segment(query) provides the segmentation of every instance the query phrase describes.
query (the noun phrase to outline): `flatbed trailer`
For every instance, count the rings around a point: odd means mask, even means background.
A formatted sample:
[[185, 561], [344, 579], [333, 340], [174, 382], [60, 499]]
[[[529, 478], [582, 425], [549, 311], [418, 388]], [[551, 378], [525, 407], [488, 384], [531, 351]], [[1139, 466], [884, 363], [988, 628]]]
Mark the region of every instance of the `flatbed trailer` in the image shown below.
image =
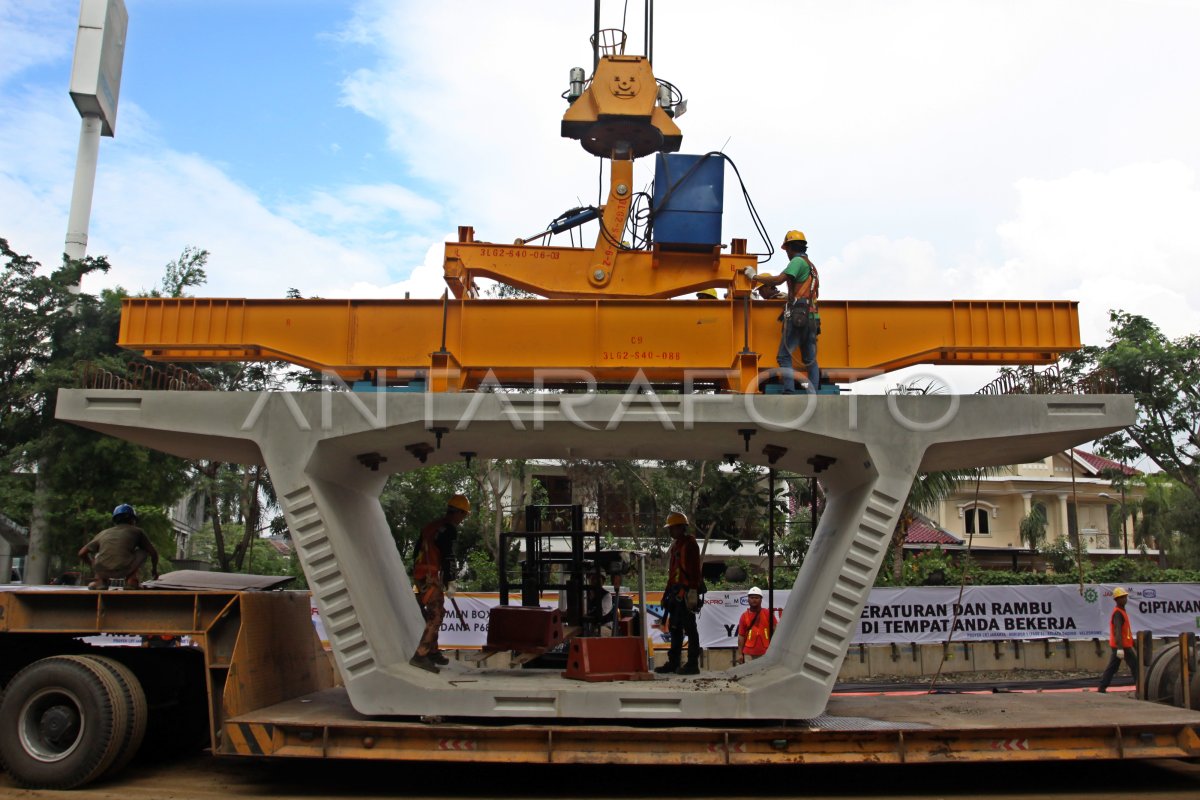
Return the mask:
[[[241, 591], [90, 591], [65, 589], [0, 591], [0, 675], [8, 688], [0, 711], [1, 735], [11, 776], [25, 785], [77, 786], [118, 769], [133, 756], [138, 702], [120, 700], [144, 691], [142, 729], [188, 739], [187, 720], [204, 727], [203, 740], [218, 757], [349, 759], [431, 762], [595, 764], [889, 764], [1012, 761], [1191, 758], [1200, 757], [1200, 713], [1111, 694], [1034, 693], [832, 696], [824, 713], [814, 719], [624, 724], [569, 719], [519, 720], [379, 717], [355, 712], [312, 626], [308, 593]], [[30, 717], [47, 686], [25, 693], [30, 673], [65, 660], [91, 667], [116, 661], [135, 677], [123, 687], [98, 681], [96, 692], [113, 700], [112, 740], [87, 740], [103, 753], [56, 753]], [[186, 641], [185, 646], [98, 647], [87, 640], [104, 635], [140, 636], [148, 644]], [[560, 681], [558, 673], [513, 669], [513, 681]], [[75, 713], [86, 723], [94, 703], [76, 696]], [[203, 714], [188, 716], [186, 697], [202, 698]], [[32, 761], [32, 765], [12, 756], [24, 744], [32, 745]], [[68, 691], [57, 702], [70, 706]]]
[[1017, 693], [913, 696], [832, 697], [825, 715], [812, 720], [739, 725], [633, 726], [565, 723], [499, 725], [493, 722], [405, 721], [364, 717], [353, 710], [344, 690], [336, 687], [230, 718], [223, 724], [227, 755], [315, 758], [552, 764], [758, 765], [773, 764], [896, 764], [1107, 759], [1184, 758], [1200, 756], [1200, 714], [1114, 695]]

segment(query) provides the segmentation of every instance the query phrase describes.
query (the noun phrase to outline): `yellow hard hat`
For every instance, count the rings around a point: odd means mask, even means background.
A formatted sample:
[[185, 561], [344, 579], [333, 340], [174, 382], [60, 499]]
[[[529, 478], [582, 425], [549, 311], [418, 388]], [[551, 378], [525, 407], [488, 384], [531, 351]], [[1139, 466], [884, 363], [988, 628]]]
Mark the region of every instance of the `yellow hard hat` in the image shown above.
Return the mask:
[[469, 513], [471, 509], [471, 505], [469, 500], [464, 494], [455, 494], [448, 499], [447, 503], [449, 508], [464, 512]]
[[1125, 589], [1121, 587], [1117, 587], [1117, 588], [1113, 590], [1112, 597], [1116, 598], [1128, 596], [1129, 592]]
[[786, 234], [781, 247], [786, 247], [789, 243], [798, 242], [806, 243], [806, 238], [804, 233], [798, 230], [791, 230]]
[[717, 290], [714, 288], [708, 288], [697, 292], [697, 299], [719, 299]]
[[669, 514], [666, 520], [664, 527], [671, 527], [675, 525], [688, 525], [688, 520], [687, 515], [681, 512], [675, 511]]

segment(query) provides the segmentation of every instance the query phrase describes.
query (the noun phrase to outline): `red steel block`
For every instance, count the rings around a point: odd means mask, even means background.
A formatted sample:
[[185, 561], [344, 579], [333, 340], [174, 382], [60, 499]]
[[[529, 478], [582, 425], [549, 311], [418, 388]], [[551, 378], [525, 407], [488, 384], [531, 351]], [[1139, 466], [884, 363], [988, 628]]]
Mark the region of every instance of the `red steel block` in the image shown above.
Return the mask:
[[562, 677], [594, 682], [624, 680], [653, 680], [654, 674], [648, 671], [644, 640], [640, 637], [621, 637], [577, 638], [571, 641], [567, 668]]
[[486, 650], [510, 650], [525, 652], [551, 649], [563, 641], [563, 627], [561, 614], [558, 609], [516, 606], [495, 606], [490, 611]]

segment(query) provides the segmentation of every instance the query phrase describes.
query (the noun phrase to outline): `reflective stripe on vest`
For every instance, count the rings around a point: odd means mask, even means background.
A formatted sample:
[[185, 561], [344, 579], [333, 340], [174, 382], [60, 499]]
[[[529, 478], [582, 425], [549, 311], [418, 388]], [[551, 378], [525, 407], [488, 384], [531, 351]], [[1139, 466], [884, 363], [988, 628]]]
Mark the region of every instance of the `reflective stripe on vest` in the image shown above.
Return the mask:
[[[1126, 611], [1119, 607], [1115, 607], [1110, 618], [1110, 646], [1114, 648], [1131, 648], [1134, 644], [1129, 619]], [[1123, 618], [1122, 640], [1119, 645], [1116, 639], [1115, 626], [1114, 623], [1118, 614]]]
[[749, 626], [747, 632], [745, 646], [746, 649], [757, 649], [760, 647], [765, 651], [769, 645], [770, 639], [770, 635], [768, 625], [769, 619], [764, 619], [761, 606], [754, 619]]

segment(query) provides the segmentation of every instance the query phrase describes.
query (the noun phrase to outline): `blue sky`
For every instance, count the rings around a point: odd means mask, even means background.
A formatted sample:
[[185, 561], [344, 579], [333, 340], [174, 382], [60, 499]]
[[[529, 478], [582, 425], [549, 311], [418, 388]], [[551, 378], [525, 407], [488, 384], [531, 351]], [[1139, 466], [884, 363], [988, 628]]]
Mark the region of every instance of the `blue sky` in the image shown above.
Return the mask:
[[[1084, 340], [1101, 340], [1109, 307], [1147, 314], [1172, 336], [1200, 328], [1200, 184], [1200, 3], [1181, 0], [1030, 0], [817, 2], [657, 2], [655, 73], [683, 88], [690, 110], [680, 120], [686, 153], [723, 148], [737, 164], [773, 238], [801, 227], [822, 270], [823, 297], [843, 299], [1043, 298], [1080, 300]], [[126, 0], [130, 21], [116, 138], [102, 141], [88, 253], [109, 256], [114, 270], [84, 287], [149, 288], [186, 245], [211, 250], [207, 295], [273, 297], [294, 286], [306, 295], [380, 297], [440, 295], [440, 245], [461, 224], [473, 225], [482, 239], [504, 242], [540, 231], [551, 217], [596, 195], [597, 161], [558, 133], [569, 67], [590, 65], [591, 2], [473, 0]], [[0, 237], [49, 265], [62, 252], [79, 123], [66, 90], [78, 16], [78, 0], [0, 0]], [[729, 173], [724, 236], [754, 237]], [[640, 4], [631, 2], [630, 48], [640, 53]], [[622, 4], [609, 0], [604, 24], [617, 25]]]

